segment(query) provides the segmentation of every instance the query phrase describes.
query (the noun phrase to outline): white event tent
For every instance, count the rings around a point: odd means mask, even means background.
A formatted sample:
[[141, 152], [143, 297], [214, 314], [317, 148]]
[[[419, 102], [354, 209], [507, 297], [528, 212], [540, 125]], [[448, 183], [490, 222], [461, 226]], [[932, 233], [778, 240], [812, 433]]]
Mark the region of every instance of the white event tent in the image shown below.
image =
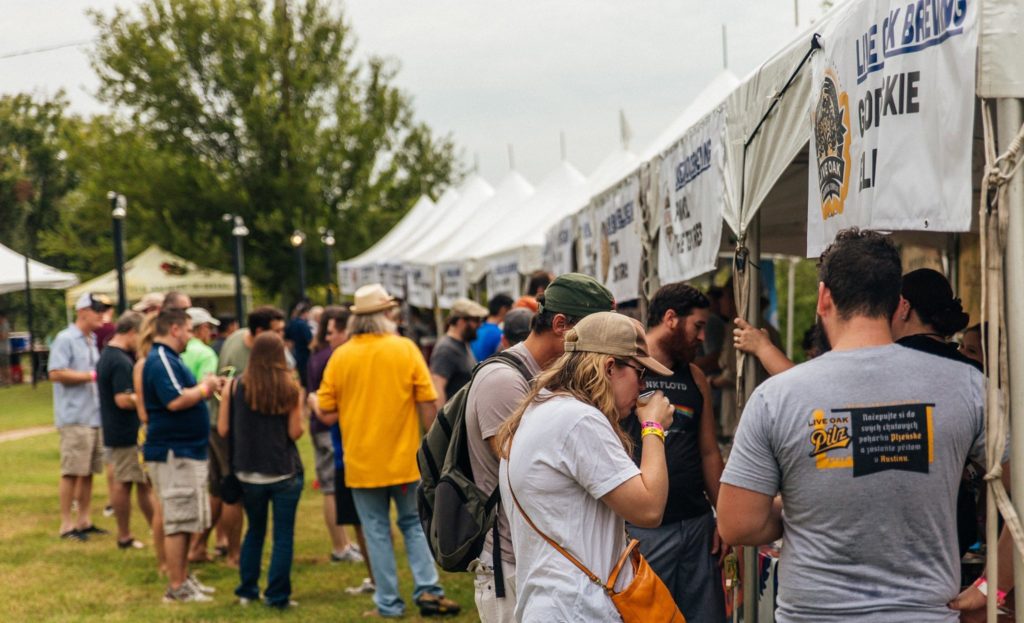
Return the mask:
[[[77, 284], [79, 280], [77, 276], [71, 273], [64, 272], [40, 262], [29, 259], [0, 243], [0, 294], [24, 290], [29, 287], [33, 289], [65, 289]], [[26, 259], [28, 263], [28, 270], [26, 275]]]

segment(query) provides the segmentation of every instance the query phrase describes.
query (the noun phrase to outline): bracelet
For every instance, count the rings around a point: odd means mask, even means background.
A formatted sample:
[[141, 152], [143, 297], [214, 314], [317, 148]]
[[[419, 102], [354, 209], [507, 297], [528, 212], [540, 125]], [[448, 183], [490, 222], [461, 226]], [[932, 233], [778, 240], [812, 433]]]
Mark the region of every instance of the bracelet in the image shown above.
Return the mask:
[[208, 388], [205, 384], [199, 384], [199, 389], [202, 399], [208, 399], [210, 392]]
[[94, 368], [94, 370], [90, 370], [90, 376], [91, 382], [96, 382], [97, 378], [97, 372]]
[[665, 435], [663, 429], [659, 427], [644, 427], [641, 432], [641, 438], [645, 437], [649, 435], [654, 435], [660, 438], [663, 443], [665, 440]]
[[642, 429], [655, 428], [663, 432], [664, 432], [664, 428], [662, 424], [654, 421], [645, 421], [641, 424]]
[[[988, 585], [985, 576], [981, 576], [971, 585], [978, 589], [982, 594], [984, 596], [988, 597]], [[1005, 603], [1007, 592], [997, 589], [996, 592], [996, 602], [998, 606], [1003, 606]]]

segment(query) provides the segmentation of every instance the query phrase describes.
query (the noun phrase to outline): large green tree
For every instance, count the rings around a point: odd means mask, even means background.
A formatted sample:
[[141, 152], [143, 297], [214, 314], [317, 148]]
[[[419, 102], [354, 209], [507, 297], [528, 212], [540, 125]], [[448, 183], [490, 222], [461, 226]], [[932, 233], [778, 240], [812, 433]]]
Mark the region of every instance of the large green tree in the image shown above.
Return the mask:
[[[80, 152], [92, 183], [86, 190], [91, 209], [103, 211], [102, 194], [111, 187], [130, 197], [130, 232], [202, 262], [229, 266], [228, 227], [219, 219], [224, 212], [243, 215], [252, 233], [246, 242], [246, 273], [270, 292], [295, 291], [297, 279], [288, 234], [299, 228], [309, 235], [308, 259], [311, 275], [324, 279], [323, 251], [315, 233], [318, 226], [333, 227], [338, 239], [337, 257], [349, 256], [368, 246], [396, 222], [421, 193], [435, 194], [460, 174], [450, 138], [437, 136], [414, 116], [410, 97], [394, 86], [395, 65], [379, 58], [355, 62], [354, 37], [336, 6], [323, 0], [276, 0], [270, 5], [260, 0], [146, 0], [137, 8], [92, 15], [100, 31], [93, 61], [101, 81], [99, 96], [114, 110], [113, 118], [95, 121], [86, 128]], [[73, 235], [79, 228], [69, 223], [63, 233]]]

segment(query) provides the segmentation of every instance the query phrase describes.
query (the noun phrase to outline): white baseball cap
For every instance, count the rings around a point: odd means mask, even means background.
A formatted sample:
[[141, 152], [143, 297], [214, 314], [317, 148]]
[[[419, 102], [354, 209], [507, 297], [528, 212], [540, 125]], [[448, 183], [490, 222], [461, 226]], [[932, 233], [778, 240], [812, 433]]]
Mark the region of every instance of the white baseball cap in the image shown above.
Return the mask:
[[75, 307], [75, 311], [90, 308], [98, 312], [102, 312], [113, 306], [112, 302], [107, 296], [90, 292], [86, 292], [81, 295], [76, 302]]
[[191, 318], [194, 327], [204, 324], [210, 324], [214, 326], [220, 326], [220, 321], [213, 317], [206, 309], [199, 307], [191, 307], [186, 310], [187, 315]]

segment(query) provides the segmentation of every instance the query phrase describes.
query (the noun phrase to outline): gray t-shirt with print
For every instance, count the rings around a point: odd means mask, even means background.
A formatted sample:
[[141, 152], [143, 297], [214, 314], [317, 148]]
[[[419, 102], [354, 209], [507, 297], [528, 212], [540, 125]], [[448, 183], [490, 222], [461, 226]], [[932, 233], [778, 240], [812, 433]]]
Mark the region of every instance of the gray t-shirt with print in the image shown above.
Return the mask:
[[[529, 385], [517, 369], [506, 363], [492, 363], [479, 370], [470, 388], [466, 411], [466, 425], [469, 455], [475, 483], [483, 492], [491, 492], [497, 487], [499, 461], [491, 452], [487, 439], [494, 437], [503, 423], [516, 409], [529, 391]], [[498, 512], [498, 524], [502, 559], [510, 564], [515, 562], [508, 519], [504, 512]], [[504, 351], [519, 358], [534, 378], [542, 371], [523, 342]], [[488, 564], [492, 564], [493, 541], [488, 532], [481, 557]]]
[[767, 495], [783, 494], [783, 544], [780, 563], [777, 619], [780, 623], [867, 620], [875, 622], [956, 622], [959, 616], [945, 605], [959, 593], [960, 566], [958, 559], [955, 504], [961, 474], [968, 457], [984, 465], [984, 377], [970, 366], [893, 344], [850, 351], [833, 351], [768, 380], [755, 391], [744, 411], [722, 482]]

